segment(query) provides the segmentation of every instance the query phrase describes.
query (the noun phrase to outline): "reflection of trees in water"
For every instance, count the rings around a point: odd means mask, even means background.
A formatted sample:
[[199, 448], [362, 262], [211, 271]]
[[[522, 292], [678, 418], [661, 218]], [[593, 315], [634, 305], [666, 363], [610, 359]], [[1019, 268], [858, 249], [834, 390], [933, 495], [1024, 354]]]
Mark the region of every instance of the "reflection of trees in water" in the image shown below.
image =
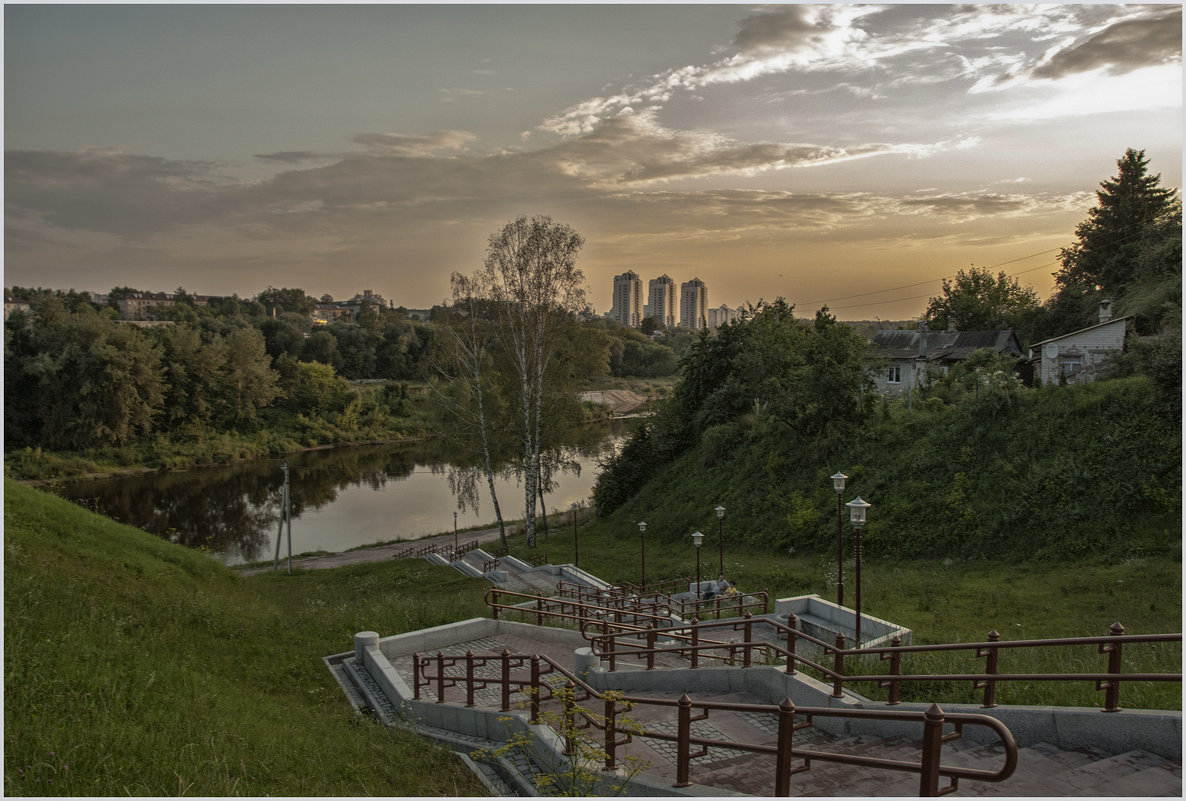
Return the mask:
[[[71, 483], [63, 487], [62, 496], [81, 502], [107, 516], [191, 548], [205, 548], [221, 554], [238, 554], [247, 562], [269, 557], [265, 550], [279, 523], [283, 460], [268, 459], [227, 466]], [[381, 491], [389, 482], [403, 480], [419, 466], [446, 474], [450, 488], [459, 498], [459, 510], [474, 509], [486, 486], [480, 469], [469, 466], [459, 454], [445, 452], [436, 441], [393, 445], [349, 447], [306, 452], [290, 455], [290, 501], [294, 520], [306, 510], [320, 508], [336, 500], [340, 491], [358, 485]], [[573, 432], [573, 444], [563, 449], [570, 468], [578, 457], [594, 458], [606, 447], [613, 448], [607, 437], [623, 435], [606, 425], [581, 427]], [[504, 464], [499, 471], [503, 478], [514, 477], [514, 469]]]

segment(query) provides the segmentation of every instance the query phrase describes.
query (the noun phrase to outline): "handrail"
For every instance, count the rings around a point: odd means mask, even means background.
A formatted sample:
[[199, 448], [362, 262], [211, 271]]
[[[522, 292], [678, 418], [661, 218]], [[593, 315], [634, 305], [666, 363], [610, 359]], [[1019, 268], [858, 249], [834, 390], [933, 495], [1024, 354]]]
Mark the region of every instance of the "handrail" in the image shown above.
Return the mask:
[[[505, 649], [501, 654], [452, 656], [413, 654], [413, 699], [421, 700], [421, 688], [435, 688], [436, 703], [446, 703], [446, 689], [464, 685], [467, 706], [475, 706], [475, 691], [494, 684], [501, 687], [500, 710], [509, 713], [512, 686], [527, 695], [531, 724], [541, 723], [540, 705], [558, 698], [563, 706], [564, 720], [571, 724], [578, 715], [586, 719], [582, 727], [591, 726], [604, 732], [605, 770], [617, 768], [616, 748], [640, 737], [676, 742], [676, 787], [691, 786], [691, 759], [705, 754], [712, 747], [775, 755], [776, 762], [773, 796], [789, 796], [791, 775], [809, 769], [813, 760], [919, 773], [919, 796], [931, 797], [953, 791], [961, 778], [998, 782], [1011, 777], [1017, 766], [1017, 745], [1009, 729], [998, 720], [984, 714], [946, 713], [935, 703], [924, 711], [888, 710], [861, 710], [823, 707], [796, 707], [788, 697], [779, 705], [695, 701], [686, 693], [676, 700], [602, 693], [545, 655], [513, 655]], [[913, 762], [793, 747], [792, 732], [812, 725], [816, 717], [858, 718], [922, 723], [921, 760]], [[775, 745], [696, 737], [691, 734], [691, 722], [707, 719], [713, 710], [777, 715], [778, 730]], [[941, 765], [942, 744], [962, 735], [964, 726], [985, 726], [996, 733], [1005, 751], [1003, 765], [997, 771]], [[676, 733], [649, 729], [633, 722], [618, 726], [620, 713], [641, 705], [676, 708]], [[604, 714], [593, 713], [576, 704], [589, 699], [604, 702]], [[558, 693], [555, 682], [543, 678], [550, 675], [562, 680], [570, 692]], [[478, 668], [497, 666], [497, 675], [478, 675]], [[529, 678], [515, 677], [512, 671], [530, 666]], [[464, 675], [446, 670], [464, 664]], [[953, 780], [947, 787], [938, 786], [942, 776]], [[942, 728], [950, 722], [955, 730], [945, 735]], [[792, 767], [793, 757], [803, 758], [803, 765]], [[580, 688], [583, 694], [578, 698], [575, 689]], [[702, 710], [693, 718], [692, 709]], [[796, 724], [795, 716], [806, 718]], [[692, 754], [693, 744], [701, 749]], [[428, 670], [435, 664], [435, 675]]]
[[[832, 697], [842, 698], [844, 683], [877, 682], [880, 687], [889, 689], [888, 705], [899, 705], [900, 684], [904, 682], [971, 681], [975, 689], [984, 691], [982, 708], [995, 708], [996, 685], [1003, 681], [1094, 681], [1098, 691], [1107, 691], [1103, 711], [1120, 712], [1119, 695], [1121, 683], [1128, 681], [1182, 681], [1181, 673], [1126, 673], [1122, 671], [1122, 650], [1125, 643], [1182, 642], [1182, 634], [1125, 635], [1123, 626], [1114, 623], [1108, 636], [1003, 641], [994, 630], [987, 642], [903, 646], [896, 635], [887, 647], [845, 649], [845, 635], [838, 634], [833, 645], [797, 630], [797, 616], [791, 614], [786, 625], [770, 618], [755, 618], [753, 625], [770, 627], [785, 637], [786, 645], [766, 640], [753, 641], [751, 627], [742, 642], [730, 643], [732, 647], [764, 647], [786, 660], [785, 673], [792, 674], [801, 666], [818, 671], [833, 684]], [[1096, 644], [1100, 654], [1108, 654], [1107, 670], [1093, 672], [1059, 673], [1002, 673], [998, 671], [998, 652], [1005, 648], [1066, 647]], [[945, 674], [904, 674], [900, 672], [902, 654], [973, 650], [978, 657], [987, 659], [984, 672]], [[692, 667], [696, 667], [696, 655], [700, 650], [710, 651], [717, 646], [705, 644], [705, 640], [687, 645], [642, 647], [631, 641], [620, 642], [607, 630], [604, 634], [586, 637], [594, 654], [609, 659], [614, 670], [614, 657], [619, 648], [633, 649], [634, 656], [651, 658], [662, 653], [692, 654]], [[889, 674], [852, 675], [844, 672], [844, 659], [851, 656], [868, 657], [874, 655], [890, 663]], [[687, 636], [695, 640], [701, 632], [730, 625], [735, 632], [739, 624], [732, 620], [677, 625], [663, 633], [668, 638]], [[825, 659], [831, 655], [833, 664], [829, 668], [797, 653], [797, 643], [800, 639], [821, 647]]]
[[[492, 609], [494, 620], [500, 619], [500, 610], [512, 611], [536, 616], [537, 625], [543, 625], [544, 617], [583, 622], [593, 619], [610, 620], [621, 623], [624, 617], [649, 620], [658, 628], [666, 628], [674, 624], [669, 611], [659, 607], [656, 612], [633, 611], [570, 600], [552, 598], [494, 588], [490, 588], [485, 595], [486, 605]], [[503, 598], [522, 598], [527, 605], [534, 601], [534, 607], [522, 604], [508, 604], [503, 602]], [[571, 608], [575, 613], [565, 612], [565, 608]]]

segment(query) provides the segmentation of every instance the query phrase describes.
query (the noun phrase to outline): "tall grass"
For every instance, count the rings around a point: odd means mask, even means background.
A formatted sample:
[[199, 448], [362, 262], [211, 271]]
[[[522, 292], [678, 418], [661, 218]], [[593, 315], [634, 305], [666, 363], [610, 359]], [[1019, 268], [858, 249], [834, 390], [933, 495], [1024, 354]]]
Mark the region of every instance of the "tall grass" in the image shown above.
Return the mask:
[[9, 795], [480, 795], [483, 787], [450, 754], [406, 733], [388, 730], [355, 714], [321, 661], [326, 655], [351, 649], [354, 632], [373, 629], [388, 635], [483, 614], [483, 584], [417, 561], [397, 561], [326, 571], [241, 578], [209, 558], [5, 480], [5, 793]]

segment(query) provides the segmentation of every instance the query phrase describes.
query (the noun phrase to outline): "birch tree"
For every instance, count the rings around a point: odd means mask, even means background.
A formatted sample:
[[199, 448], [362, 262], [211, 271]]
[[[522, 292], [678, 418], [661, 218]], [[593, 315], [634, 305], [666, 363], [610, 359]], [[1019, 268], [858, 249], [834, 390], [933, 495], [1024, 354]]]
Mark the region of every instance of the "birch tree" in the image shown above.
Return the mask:
[[[448, 325], [434, 361], [438, 373], [449, 381], [448, 393], [434, 387], [445, 409], [467, 439], [473, 439], [499, 527], [501, 544], [507, 548], [507, 537], [495, 486], [495, 458], [492, 428], [492, 407], [494, 400], [490, 375], [494, 330], [483, 311], [479, 290], [474, 280], [459, 273], [453, 273], [450, 279], [452, 299]], [[460, 469], [450, 476], [450, 483], [463, 509], [467, 503], [477, 509], [477, 496], [473, 473]]]
[[544, 436], [543, 426], [553, 387], [563, 382], [564, 367], [556, 357], [568, 327], [573, 324], [576, 314], [586, 308], [583, 272], [576, 266], [576, 256], [585, 241], [575, 230], [544, 215], [528, 218], [521, 216], [490, 237], [485, 261], [475, 280], [483, 293], [492, 301], [495, 308], [498, 339], [506, 353], [517, 386], [516, 403], [522, 447], [525, 533], [528, 547], [535, 547], [536, 504], [541, 481], [540, 454]]

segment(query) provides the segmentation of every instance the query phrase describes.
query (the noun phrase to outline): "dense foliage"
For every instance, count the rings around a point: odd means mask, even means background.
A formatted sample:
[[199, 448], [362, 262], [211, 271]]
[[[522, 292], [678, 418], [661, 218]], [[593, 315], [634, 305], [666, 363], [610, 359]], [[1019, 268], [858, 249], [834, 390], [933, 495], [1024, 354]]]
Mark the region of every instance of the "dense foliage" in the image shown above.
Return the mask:
[[747, 309], [738, 320], [709, 335], [706, 331], [680, 364], [681, 378], [672, 397], [659, 404], [654, 418], [638, 428], [619, 455], [605, 466], [594, 489], [594, 502], [600, 515], [610, 513], [643, 487], [645, 477], [691, 448], [698, 450], [701, 463], [710, 467], [728, 458], [750, 431], [777, 431], [784, 447], [805, 455], [826, 456], [854, 434], [871, 407], [871, 370], [876, 362], [870, 344], [850, 327], [840, 324], [823, 309], [812, 322], [794, 318], [793, 307], [780, 300]]

